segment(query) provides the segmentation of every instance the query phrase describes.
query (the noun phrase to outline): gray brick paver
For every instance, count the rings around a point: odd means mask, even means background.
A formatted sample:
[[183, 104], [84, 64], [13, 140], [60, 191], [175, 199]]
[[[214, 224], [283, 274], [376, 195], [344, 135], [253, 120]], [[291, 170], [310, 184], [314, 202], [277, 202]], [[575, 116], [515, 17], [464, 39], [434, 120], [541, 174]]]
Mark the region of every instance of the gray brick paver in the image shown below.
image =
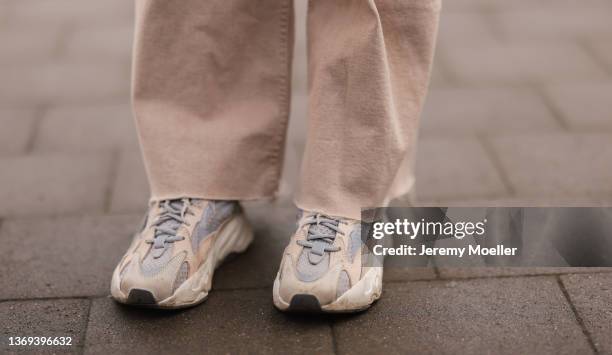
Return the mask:
[[0, 87], [0, 106], [7, 105], [15, 105], [28, 106], [44, 104], [48, 105], [63, 104], [76, 104], [80, 105], [104, 102], [111, 100], [126, 100], [129, 96], [129, 71], [128, 66], [101, 58], [97, 61], [68, 61], [58, 60], [46, 62], [35, 66], [24, 63], [8, 66], [0, 66], [0, 75], [3, 79], [3, 83]]
[[419, 141], [416, 174], [417, 174], [416, 189], [418, 198], [424, 200], [468, 197], [472, 199], [479, 197], [493, 196], [498, 197], [508, 194], [504, 185], [493, 164], [487, 155], [483, 147], [477, 140], [469, 139], [424, 138]]
[[550, 98], [552, 103], [563, 117], [563, 119], [572, 130], [588, 130], [600, 132], [604, 130], [608, 130], [612, 131], [612, 111], [609, 109], [612, 102], [612, 80], [604, 83], [573, 85], [563, 85], [551, 86], [546, 88], [546, 93]]
[[552, 133], [544, 134], [511, 135], [492, 139], [491, 143], [504, 169], [507, 173], [507, 178], [520, 196], [539, 196], [543, 197], [576, 196], [581, 197], [612, 193], [610, 162], [612, 158], [612, 135], [604, 134]]
[[102, 210], [105, 198], [105, 193], [109, 182], [110, 156], [103, 154], [65, 155], [39, 154], [15, 157], [0, 157], [0, 216], [32, 216], [95, 213]]
[[504, 38], [516, 41], [535, 42], [548, 42], [557, 40], [568, 41], [575, 39], [604, 38], [612, 36], [612, 26], [610, 26], [610, 15], [608, 11], [612, 10], [612, 6], [606, 11], [596, 8], [582, 8], [577, 6], [573, 8], [563, 9], [555, 8], [554, 12], [549, 9], [530, 9], [519, 11], [508, 11], [499, 13], [496, 17], [496, 21]]
[[612, 4], [607, 0], [586, 0], [578, 2], [574, 0], [515, 0], [511, 1], [503, 0], [468, 0], [468, 1], [484, 3], [488, 4], [489, 9], [502, 11], [507, 10], [514, 10], [518, 9], [523, 10], [549, 10], [549, 12], [555, 12], [561, 10], [573, 10], [596, 9], [605, 11], [606, 10], [612, 9]]
[[521, 276], [530, 276], [537, 275], [558, 274], [581, 273], [592, 273], [596, 272], [607, 273], [612, 272], [612, 268], [576, 267], [458, 267], [454, 268], [440, 267], [439, 269], [440, 277], [444, 279], [471, 278], [494, 277]]
[[570, 275], [562, 276], [561, 279], [569, 295], [571, 300], [591, 337], [596, 347], [601, 354], [612, 354], [612, 339], [609, 334], [612, 334], [612, 274], [581, 275]]
[[131, 150], [120, 152], [116, 176], [113, 185], [110, 206], [110, 213], [143, 212], [147, 209], [147, 205], [149, 198], [149, 187], [140, 151]]
[[494, 88], [472, 89], [458, 88], [460, 89], [433, 89], [429, 94], [425, 107], [420, 131], [423, 136], [438, 136], [457, 137], [457, 135], [469, 135], [473, 136], [485, 134], [489, 136], [521, 132], [546, 132], [555, 131], [561, 128], [541, 97], [535, 91], [528, 88]]
[[503, 0], [457, 0], [443, 3], [445, 11], [498, 11], [521, 10], [527, 11], [534, 10], [548, 10], [552, 12], [560, 10], [582, 10], [586, 8], [604, 10], [612, 8], [612, 6], [608, 0], [586, 0], [578, 2], [574, 0], [515, 0], [511, 1]]
[[38, 112], [36, 109], [21, 108], [15, 109], [4, 109], [0, 108], [0, 124], [2, 128], [0, 130], [0, 156], [4, 156], [24, 154], [28, 148], [34, 131], [36, 119]]
[[608, 73], [612, 73], [612, 46], [610, 46], [610, 40], [599, 40], [593, 41], [588, 43], [589, 48], [593, 51], [593, 55], [607, 68]]
[[443, 55], [451, 73], [463, 83], [480, 86], [489, 85], [521, 85], [530, 84], [600, 81], [605, 80], [608, 76], [607, 72], [585, 51], [578, 44], [542, 42], [543, 43], [511, 43], [499, 45], [461, 45], [449, 46], [441, 49], [439, 55]]
[[87, 323], [87, 317], [90, 301], [82, 299], [71, 299], [67, 300], [44, 300], [0, 302], [0, 318], [3, 322], [0, 326], [0, 333], [3, 337], [2, 342], [9, 342], [4, 336], [72, 337], [72, 346], [42, 346], [10, 347], [0, 344], [0, 352], [8, 351], [18, 353], [26, 352], [31, 353], [80, 353], [83, 345], [82, 337], [85, 331]]
[[333, 325], [340, 353], [403, 353], [440, 354], [475, 353], [515, 354], [520, 353], [559, 354], [590, 353], [589, 345], [581, 330], [554, 277], [535, 277], [531, 278], [486, 279], [463, 281], [434, 281], [387, 285], [384, 297], [367, 313], [348, 318]]
[[63, 106], [48, 109], [41, 119], [34, 144], [34, 150], [38, 152], [61, 152], [65, 153], [107, 151], [118, 148], [128, 148], [137, 149], [138, 145], [136, 133], [133, 122], [130, 105], [126, 102], [121, 104], [109, 105], [100, 105], [73, 107], [69, 106]]
[[0, 250], [0, 285], [11, 285], [0, 289], [0, 299], [88, 296], [103, 296], [108, 294], [112, 272], [131, 241], [132, 234], [137, 230], [141, 218], [140, 215], [88, 217], [37, 218], [5, 219], [0, 229], [0, 239], [2, 243]]
[[101, 57], [108, 59], [108, 58], [129, 63], [131, 59], [132, 50], [133, 26], [131, 23], [124, 24], [126, 25], [79, 29], [71, 33], [66, 40], [65, 51], [61, 54], [64, 58], [96, 60]]
[[157, 312], [119, 306], [109, 299], [96, 299], [92, 305], [87, 333], [86, 354], [105, 354], [112, 352], [196, 353], [204, 351], [211, 353], [313, 353], [330, 354], [334, 352], [330, 328], [327, 319], [286, 315], [275, 310], [271, 303], [271, 289], [257, 290], [223, 291], [211, 294], [206, 302], [198, 307], [179, 312]]
[[498, 37], [492, 23], [489, 19], [487, 14], [476, 12], [449, 12], [443, 11], [441, 17], [438, 38], [438, 45], [443, 47], [459, 43], [466, 44], [472, 44], [476, 43], [480, 45], [494, 44], [498, 42]]
[[55, 24], [60, 24], [71, 23], [81, 26], [109, 26], [125, 24], [133, 21], [134, 6], [133, 2], [121, 0], [106, 0], [102, 2], [94, 0], [83, 0], [76, 2], [72, 0], [55, 0], [51, 2], [36, 0], [11, 0], [12, 13], [8, 24], [13, 24], [37, 26], [47, 26]]
[[54, 58], [61, 35], [61, 27], [43, 28], [33, 28], [29, 27], [12, 29], [9, 30], [0, 28], [0, 41], [1, 45], [0, 54], [0, 65], [7, 66], [26, 62], [32, 65], [37, 65], [45, 62], [52, 58]]

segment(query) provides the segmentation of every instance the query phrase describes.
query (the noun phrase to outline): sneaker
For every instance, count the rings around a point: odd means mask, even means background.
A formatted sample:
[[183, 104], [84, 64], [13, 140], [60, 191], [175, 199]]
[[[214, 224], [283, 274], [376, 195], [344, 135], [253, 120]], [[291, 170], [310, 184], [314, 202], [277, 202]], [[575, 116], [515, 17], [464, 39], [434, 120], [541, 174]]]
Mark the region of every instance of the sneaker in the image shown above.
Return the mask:
[[383, 267], [370, 267], [364, 263], [366, 253], [361, 238], [361, 223], [357, 220], [333, 217], [315, 213], [303, 212], [298, 222], [297, 230], [284, 252], [279, 271], [274, 283], [273, 294], [274, 305], [280, 310], [287, 311], [343, 313], [360, 311], [368, 308], [381, 296]]
[[205, 300], [211, 287], [214, 270], [228, 254], [244, 252], [253, 239], [253, 232], [238, 203], [233, 201], [210, 201], [198, 199], [179, 199], [154, 202], [150, 207], [140, 232], [135, 235], [130, 247], [114, 271], [111, 283], [111, 296], [120, 303], [161, 308], [181, 308], [195, 305]]

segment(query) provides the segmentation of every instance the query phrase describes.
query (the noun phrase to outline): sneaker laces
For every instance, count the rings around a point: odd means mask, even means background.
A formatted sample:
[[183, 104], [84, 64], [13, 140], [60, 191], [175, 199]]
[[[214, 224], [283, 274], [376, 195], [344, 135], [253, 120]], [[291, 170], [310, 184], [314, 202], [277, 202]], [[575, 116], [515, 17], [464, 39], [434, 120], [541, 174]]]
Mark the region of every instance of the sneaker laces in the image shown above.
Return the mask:
[[151, 225], [154, 230], [153, 238], [145, 241], [149, 244], [152, 244], [152, 250], [154, 258], [158, 258], [164, 253], [171, 243], [185, 239], [185, 237], [181, 237], [177, 235], [179, 228], [183, 225], [190, 226], [186, 221], [185, 216], [190, 214], [194, 214], [189, 207], [191, 206], [193, 200], [185, 198], [185, 199], [178, 199], [161, 201], [159, 205], [161, 210], [157, 218]]
[[302, 223], [304, 225], [309, 225], [306, 240], [298, 240], [297, 244], [305, 248], [309, 248], [309, 258], [310, 262], [316, 264], [320, 262], [325, 254], [326, 253], [339, 251], [341, 247], [333, 245], [337, 234], [345, 235], [339, 229], [340, 224], [344, 224], [347, 222], [321, 214], [317, 214], [306, 217]]

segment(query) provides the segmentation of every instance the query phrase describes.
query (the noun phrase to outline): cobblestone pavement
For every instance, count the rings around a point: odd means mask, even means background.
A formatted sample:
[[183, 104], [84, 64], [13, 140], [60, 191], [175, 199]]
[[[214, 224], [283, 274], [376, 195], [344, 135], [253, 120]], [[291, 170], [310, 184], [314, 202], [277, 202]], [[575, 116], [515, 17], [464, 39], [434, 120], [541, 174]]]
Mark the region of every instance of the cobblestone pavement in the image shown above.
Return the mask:
[[[144, 210], [147, 188], [128, 102], [133, 5], [127, 0], [0, 0], [0, 287], [0, 335], [71, 335], [75, 341], [69, 352], [88, 353], [163, 351], [369, 353], [373, 352], [456, 353], [612, 353], [612, 272], [580, 269], [390, 269], [385, 275], [385, 296], [368, 313], [343, 317], [286, 316], [272, 309], [271, 284], [287, 237], [292, 231], [293, 215], [289, 197], [295, 185], [303, 139], [305, 92], [303, 29], [299, 29], [292, 117], [282, 198], [274, 204], [251, 204], [246, 208], [257, 226], [255, 245], [242, 257], [228, 263], [219, 270], [210, 299], [200, 307], [180, 312], [154, 312], [117, 306], [107, 296], [110, 276]], [[424, 116], [418, 161], [417, 192], [421, 202], [442, 204], [609, 205], [612, 201], [612, 25], [612, 0], [447, 0], [444, 9], [433, 85]], [[305, 1], [298, 1], [302, 13]]]

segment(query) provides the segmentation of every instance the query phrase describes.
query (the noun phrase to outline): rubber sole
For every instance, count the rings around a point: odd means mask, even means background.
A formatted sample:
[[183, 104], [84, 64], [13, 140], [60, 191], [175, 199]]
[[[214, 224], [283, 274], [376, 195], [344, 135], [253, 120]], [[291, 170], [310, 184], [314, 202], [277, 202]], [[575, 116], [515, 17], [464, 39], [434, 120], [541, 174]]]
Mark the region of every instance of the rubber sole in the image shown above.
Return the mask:
[[126, 303], [134, 305], [142, 305], [153, 306], [157, 304], [157, 303], [152, 293], [147, 290], [137, 289], [131, 289], [128, 296]]
[[291, 312], [306, 313], [318, 313], [322, 312], [321, 306], [318, 300], [314, 295], [304, 294], [297, 294], [292, 297], [288, 310], [287, 310]]
[[281, 298], [279, 293], [280, 283], [278, 274], [274, 283], [273, 294], [273, 299], [275, 307], [281, 311], [287, 312], [306, 313], [357, 313], [368, 309], [382, 296], [382, 276], [383, 268], [373, 268], [357, 283], [332, 303], [325, 305], [321, 305], [315, 294], [296, 294], [292, 296], [291, 300], [287, 302]]
[[283, 312], [294, 313], [319, 314], [350, 314], [363, 312], [367, 310], [379, 300], [377, 299], [373, 300], [372, 303], [361, 307], [341, 310], [326, 310], [322, 308], [318, 300], [314, 295], [304, 294], [299, 294], [294, 296], [293, 297], [288, 308], [283, 310]]

